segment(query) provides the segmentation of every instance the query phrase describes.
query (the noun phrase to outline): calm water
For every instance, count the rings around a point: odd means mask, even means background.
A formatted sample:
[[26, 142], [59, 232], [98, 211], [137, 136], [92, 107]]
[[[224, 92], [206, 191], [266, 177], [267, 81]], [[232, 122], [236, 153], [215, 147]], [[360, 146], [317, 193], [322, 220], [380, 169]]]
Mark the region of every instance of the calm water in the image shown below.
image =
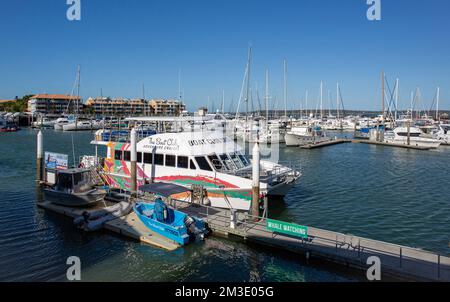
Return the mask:
[[[195, 244], [170, 253], [131, 241], [109, 233], [86, 234], [75, 229], [70, 220], [36, 207], [37, 193], [35, 185], [35, 130], [24, 130], [17, 133], [0, 134], [0, 281], [26, 281], [65, 280], [66, 262], [67, 256], [78, 255], [82, 262], [82, 280], [87, 281], [253, 281], [354, 281], [363, 280], [362, 274], [316, 263], [305, 263], [300, 257], [276, 252], [223, 239], [210, 238], [203, 243]], [[270, 203], [270, 217], [425, 249], [450, 255], [450, 187], [449, 183], [450, 159], [450, 148], [427, 152], [354, 144], [345, 144], [317, 150], [300, 150], [296, 148], [281, 148], [281, 160], [295, 160], [301, 162], [303, 175], [301, 180], [285, 199]], [[72, 159], [72, 134], [44, 131], [45, 150], [69, 154]], [[88, 144], [92, 137], [91, 133], [73, 133], [76, 156], [94, 153], [94, 148]]]

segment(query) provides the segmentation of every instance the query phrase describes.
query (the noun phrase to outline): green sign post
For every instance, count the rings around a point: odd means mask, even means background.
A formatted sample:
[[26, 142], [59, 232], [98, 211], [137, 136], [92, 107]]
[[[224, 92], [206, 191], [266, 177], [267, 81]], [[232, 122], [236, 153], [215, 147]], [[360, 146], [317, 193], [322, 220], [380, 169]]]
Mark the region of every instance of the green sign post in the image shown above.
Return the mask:
[[267, 229], [273, 232], [285, 234], [303, 238], [308, 238], [308, 227], [290, 223], [269, 219], [267, 219]]

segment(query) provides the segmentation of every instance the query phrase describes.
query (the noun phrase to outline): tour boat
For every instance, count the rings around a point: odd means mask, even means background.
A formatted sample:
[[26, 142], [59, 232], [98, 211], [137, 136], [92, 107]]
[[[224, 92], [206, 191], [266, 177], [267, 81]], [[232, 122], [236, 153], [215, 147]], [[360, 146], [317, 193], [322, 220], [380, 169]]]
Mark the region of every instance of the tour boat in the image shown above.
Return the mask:
[[[151, 182], [167, 182], [191, 187], [197, 185], [206, 189], [208, 198], [212, 207], [231, 208], [242, 210], [249, 210], [252, 196], [252, 164], [239, 145], [219, 131], [210, 132], [186, 132], [157, 134], [137, 140], [137, 181], [139, 186]], [[104, 176], [109, 186], [130, 191], [131, 186], [131, 163], [130, 144], [121, 142], [106, 142], [102, 140], [93, 140], [93, 144], [107, 147], [107, 154], [104, 160]], [[284, 165], [262, 160], [260, 164], [260, 194], [285, 196], [301, 173]], [[190, 193], [184, 193], [179, 198], [189, 198]]]

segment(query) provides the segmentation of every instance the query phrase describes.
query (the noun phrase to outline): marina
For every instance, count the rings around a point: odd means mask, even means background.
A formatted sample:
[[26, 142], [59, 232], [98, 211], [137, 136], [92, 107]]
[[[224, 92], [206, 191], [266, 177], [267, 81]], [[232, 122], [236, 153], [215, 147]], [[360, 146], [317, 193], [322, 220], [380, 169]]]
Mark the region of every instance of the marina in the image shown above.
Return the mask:
[[[258, 222], [253, 222], [249, 214], [238, 213], [232, 229], [230, 225], [230, 215], [229, 210], [200, 205], [193, 205], [185, 202], [179, 202], [174, 206], [186, 213], [194, 214], [205, 220], [212, 232], [211, 236], [232, 236], [242, 239], [242, 242], [255, 242], [259, 245], [296, 253], [312, 259], [323, 259], [327, 262], [353, 267], [357, 269], [364, 269], [366, 266], [363, 260], [370, 255], [376, 255], [387, 258], [386, 263], [390, 263], [385, 272], [389, 276], [414, 280], [447, 280], [447, 258], [441, 255], [396, 244], [390, 244], [379, 241], [368, 240], [363, 237], [328, 231], [322, 229], [309, 226], [308, 231], [309, 240], [299, 239], [274, 233], [267, 230], [266, 218], [262, 216]], [[149, 245], [169, 251], [179, 249], [180, 246], [151, 231], [142, 224], [133, 212], [107, 222], [103, 225], [104, 229]], [[80, 217], [84, 209], [66, 207], [45, 201], [41, 203], [37, 202], [38, 206], [49, 211], [59, 213], [71, 218]], [[286, 148], [285, 152], [289, 152], [293, 148]], [[340, 146], [330, 147], [330, 151]], [[350, 141], [344, 139], [341, 143]], [[92, 133], [85, 134], [92, 137]], [[400, 263], [403, 265], [394, 265]]]
[[[379, 283], [429, 283], [450, 284], [450, 79], [449, 42], [443, 38], [450, 23], [444, 12], [449, 12], [450, 4], [439, 1], [423, 3], [375, 0], [367, 1], [252, 1], [117, 1], [112, 5], [61, 0], [61, 4], [5, 2], [0, 20], [4, 41], [1, 59], [0, 136], [0, 283], [54, 282], [76, 286], [91, 282], [159, 282], [130, 291], [113, 284], [111, 289], [97, 290], [98, 294], [139, 293], [142, 297], [162, 294], [167, 298], [274, 297], [329, 293], [354, 297], [353, 288], [368, 285], [367, 294]], [[343, 284], [321, 290], [329, 283], [352, 283], [348, 291]], [[85, 290], [72, 290], [87, 297]]]

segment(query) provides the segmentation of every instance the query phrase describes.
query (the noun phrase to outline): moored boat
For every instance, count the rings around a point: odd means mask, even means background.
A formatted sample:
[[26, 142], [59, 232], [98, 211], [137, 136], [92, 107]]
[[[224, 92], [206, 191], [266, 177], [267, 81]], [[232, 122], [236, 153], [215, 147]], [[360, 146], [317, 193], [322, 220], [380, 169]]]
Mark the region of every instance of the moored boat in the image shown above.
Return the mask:
[[44, 199], [56, 204], [72, 207], [79, 207], [92, 205], [100, 201], [105, 197], [107, 193], [105, 190], [97, 188], [92, 179], [91, 174], [91, 170], [82, 168], [78, 168], [74, 169], [60, 170], [56, 173], [56, 178], [55, 185], [44, 189]]
[[185, 245], [195, 240], [199, 237], [202, 238], [207, 231], [204, 221], [198, 218], [191, 216], [167, 206], [161, 199], [157, 198], [154, 202], [149, 203], [139, 202], [134, 205], [134, 212], [144, 225], [151, 230], [167, 238], [172, 240], [181, 245]]

